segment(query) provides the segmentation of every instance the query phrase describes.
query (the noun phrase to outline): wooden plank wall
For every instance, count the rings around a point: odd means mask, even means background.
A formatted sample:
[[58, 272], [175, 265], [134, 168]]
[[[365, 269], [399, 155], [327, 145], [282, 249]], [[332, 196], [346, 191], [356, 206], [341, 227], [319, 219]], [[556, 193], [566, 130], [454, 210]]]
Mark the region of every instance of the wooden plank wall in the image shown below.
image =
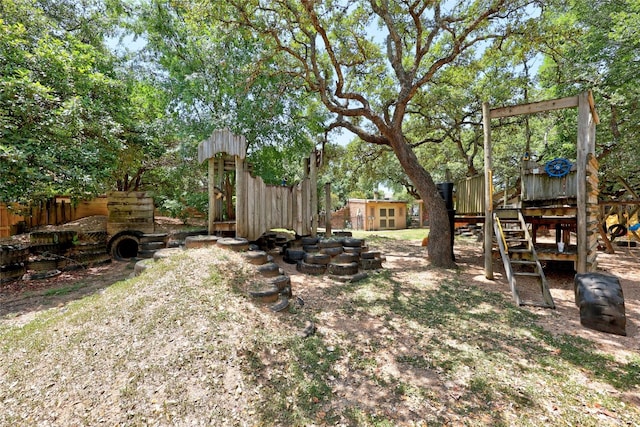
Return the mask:
[[567, 175], [563, 177], [549, 177], [543, 168], [539, 168], [538, 173], [523, 173], [522, 180], [523, 189], [522, 193], [523, 201], [550, 200], [554, 200], [568, 198], [576, 198], [577, 194], [577, 175], [574, 169]]
[[111, 192], [107, 194], [108, 200], [107, 206], [108, 210], [107, 233], [110, 235], [114, 235], [121, 231], [128, 230], [133, 230], [145, 233], [154, 233], [154, 200], [145, 192]]
[[266, 185], [261, 177], [253, 177], [248, 170], [243, 170], [241, 179], [236, 179], [237, 191], [237, 214], [236, 233], [238, 237], [246, 238], [251, 241], [257, 239], [264, 233], [271, 229], [280, 228], [292, 230], [301, 235], [310, 235], [312, 231], [312, 221], [313, 213], [311, 192], [316, 190], [311, 184], [311, 179], [306, 178], [296, 185], [288, 186]]
[[484, 180], [484, 175], [480, 174], [473, 177], [463, 179], [455, 184], [456, 192], [455, 206], [456, 214], [463, 215], [484, 215], [484, 189], [485, 185]]
[[81, 201], [74, 205], [68, 197], [56, 197], [45, 203], [28, 206], [23, 206], [16, 204], [9, 205], [0, 203], [0, 237], [8, 237], [20, 231], [21, 222], [27, 231], [36, 227], [48, 225], [58, 225], [77, 220], [85, 217], [97, 215], [102, 215], [106, 216], [108, 213], [106, 197], [98, 197], [89, 201]]

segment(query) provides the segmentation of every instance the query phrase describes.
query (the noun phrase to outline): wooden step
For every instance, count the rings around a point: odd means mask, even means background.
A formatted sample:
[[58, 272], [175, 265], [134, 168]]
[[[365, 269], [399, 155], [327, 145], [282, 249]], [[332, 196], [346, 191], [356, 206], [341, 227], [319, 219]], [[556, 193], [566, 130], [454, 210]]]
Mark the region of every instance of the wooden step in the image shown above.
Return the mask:
[[517, 276], [538, 277], [540, 277], [540, 274], [536, 272], [514, 272], [513, 274]]
[[511, 260], [511, 264], [518, 265], [524, 265], [535, 266], [537, 263], [535, 261], [525, 260]]
[[525, 248], [510, 248], [509, 247], [508, 252], [513, 253], [532, 253], [531, 249]]

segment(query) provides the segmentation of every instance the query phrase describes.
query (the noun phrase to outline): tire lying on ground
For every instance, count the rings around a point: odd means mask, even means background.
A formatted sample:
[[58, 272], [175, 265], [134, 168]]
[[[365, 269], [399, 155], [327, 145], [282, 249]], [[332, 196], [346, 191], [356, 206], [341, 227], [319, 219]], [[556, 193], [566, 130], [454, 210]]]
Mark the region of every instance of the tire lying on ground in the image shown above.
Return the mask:
[[377, 258], [373, 258], [375, 259], [361, 259], [360, 262], [360, 266], [361, 266], [363, 270], [370, 270], [381, 269], [382, 267], [382, 260]]
[[332, 257], [334, 257], [342, 253], [343, 253], [343, 249], [342, 245], [337, 247], [328, 247], [322, 248], [320, 249], [320, 253], [329, 255]]
[[323, 264], [309, 264], [301, 260], [296, 267], [297, 271], [305, 274], [314, 275], [320, 275], [324, 274], [327, 269], [327, 265]]
[[267, 263], [268, 255], [265, 251], [257, 250], [251, 250], [246, 252], [242, 255], [247, 262], [254, 265], [261, 265]]
[[355, 262], [345, 264], [339, 264], [331, 263], [327, 265], [327, 272], [332, 275], [341, 276], [345, 276], [354, 275], [358, 273], [359, 265]]
[[328, 248], [335, 248], [339, 247], [342, 248], [344, 239], [322, 239], [317, 242], [317, 246], [321, 249]]
[[179, 248], [163, 248], [165, 249], [160, 249], [154, 252], [153, 259], [156, 260], [164, 259], [178, 254], [183, 253], [183, 249]]
[[360, 257], [358, 254], [348, 253], [343, 253], [338, 255], [333, 258], [333, 263], [338, 264], [348, 264], [353, 262], [357, 262], [356, 263], [360, 261]]
[[206, 247], [215, 246], [219, 238], [217, 236], [209, 235], [195, 235], [193, 236], [187, 236], [185, 239], [185, 247], [188, 249], [192, 249]]
[[279, 265], [273, 262], [269, 262], [271, 263], [267, 263], [257, 266], [256, 269], [263, 277], [275, 277], [279, 275], [280, 275], [280, 270]]
[[364, 241], [361, 239], [353, 238], [351, 237], [347, 237], [343, 239], [343, 246], [346, 247], [350, 247], [359, 248], [363, 246]]
[[241, 238], [220, 238], [217, 242], [217, 246], [222, 248], [231, 250], [237, 252], [242, 252], [247, 251], [249, 247], [249, 243], [247, 239]]
[[317, 253], [306, 253], [304, 256], [304, 262], [308, 264], [320, 264], [324, 265], [328, 264], [331, 260], [331, 256], [327, 254]]
[[288, 263], [291, 264], [295, 264], [300, 261], [304, 259], [305, 254], [305, 250], [300, 250], [288, 248], [289, 249], [285, 249], [283, 260]]

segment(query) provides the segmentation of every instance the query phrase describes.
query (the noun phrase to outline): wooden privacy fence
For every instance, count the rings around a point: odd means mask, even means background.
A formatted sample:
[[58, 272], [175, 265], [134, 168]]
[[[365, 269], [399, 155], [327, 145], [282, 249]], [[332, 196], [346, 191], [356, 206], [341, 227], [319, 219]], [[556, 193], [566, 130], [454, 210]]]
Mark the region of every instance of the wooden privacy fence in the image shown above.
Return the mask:
[[464, 179], [455, 183], [456, 193], [456, 201], [455, 206], [456, 214], [461, 215], [480, 215], [484, 214], [484, 175], [480, 174], [469, 178]]
[[[251, 176], [251, 167], [245, 160], [247, 145], [244, 136], [235, 135], [227, 129], [215, 130], [209, 139], [200, 142], [198, 149], [198, 158], [200, 162], [208, 161], [209, 181], [209, 234], [223, 227], [216, 227], [222, 223], [231, 221], [223, 221], [222, 197], [229, 203], [233, 200], [225, 183], [231, 174], [235, 174], [235, 233], [237, 237], [245, 238], [251, 241], [258, 239], [262, 234], [274, 228], [283, 228], [295, 231], [299, 235], [314, 235], [317, 227], [317, 169], [319, 157], [317, 151], [305, 161], [305, 175], [298, 184], [291, 186], [268, 185], [259, 177]], [[234, 159], [235, 171], [229, 168], [222, 153]]]
[[36, 227], [48, 225], [57, 225], [94, 215], [107, 215], [107, 197], [99, 197], [89, 201], [81, 201], [74, 204], [69, 197], [56, 197], [44, 202], [27, 206], [16, 204], [6, 204], [0, 203], [0, 237], [6, 237], [26, 231]]
[[316, 191], [315, 185], [312, 187], [310, 178], [306, 178], [294, 186], [279, 186], [265, 184], [260, 177], [254, 177], [247, 171], [243, 171], [240, 176], [236, 176], [236, 233], [238, 237], [243, 237], [249, 240], [256, 240], [265, 232], [271, 229], [278, 228], [293, 230], [300, 235], [308, 235], [312, 233], [311, 226], [311, 219], [314, 213], [311, 206], [312, 191]]

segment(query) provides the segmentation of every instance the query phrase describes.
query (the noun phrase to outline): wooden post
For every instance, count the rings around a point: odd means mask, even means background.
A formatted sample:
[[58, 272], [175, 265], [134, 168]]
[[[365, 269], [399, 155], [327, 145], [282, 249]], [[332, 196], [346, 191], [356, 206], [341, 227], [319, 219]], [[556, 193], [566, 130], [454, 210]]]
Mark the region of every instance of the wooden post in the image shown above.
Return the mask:
[[325, 237], [330, 237], [332, 232], [331, 227], [331, 185], [328, 181], [325, 185], [325, 213], [326, 211], [325, 218]]
[[491, 126], [490, 108], [488, 102], [484, 102], [482, 107], [483, 115], [484, 143], [484, 157], [485, 179], [484, 203], [485, 207], [484, 240], [484, 256], [485, 278], [493, 280], [492, 250], [493, 234], [493, 224], [492, 177]]
[[587, 273], [588, 242], [587, 231], [587, 191], [586, 178], [587, 156], [590, 151], [590, 106], [588, 100], [588, 93], [579, 94], [578, 101], [578, 122], [577, 145], [577, 189], [576, 193], [577, 197], [577, 256], [576, 269], [577, 273]]
[[215, 159], [212, 157], [208, 159], [208, 202], [209, 206], [208, 219], [208, 233], [209, 235], [213, 234], [214, 230], [215, 212], [215, 205], [216, 201], [215, 196]]
[[235, 157], [236, 177], [236, 211], [235, 215], [236, 219], [236, 237], [240, 237], [245, 236], [247, 232], [245, 219], [246, 209], [246, 175], [244, 172], [244, 160], [240, 157], [236, 155]]
[[[225, 175], [224, 166], [224, 154], [219, 154], [217, 161], [217, 178], [216, 182], [218, 189], [220, 192], [224, 191], [224, 173]], [[216, 212], [216, 221], [223, 221], [223, 205], [224, 197], [216, 198], [215, 208]], [[226, 197], [230, 197], [227, 194]]]
[[311, 156], [310, 171], [310, 180], [311, 202], [312, 225], [311, 232], [311, 236], [315, 238], [317, 234], [318, 220], [318, 199], [317, 176], [317, 160], [318, 156], [316, 150], [314, 150]]

